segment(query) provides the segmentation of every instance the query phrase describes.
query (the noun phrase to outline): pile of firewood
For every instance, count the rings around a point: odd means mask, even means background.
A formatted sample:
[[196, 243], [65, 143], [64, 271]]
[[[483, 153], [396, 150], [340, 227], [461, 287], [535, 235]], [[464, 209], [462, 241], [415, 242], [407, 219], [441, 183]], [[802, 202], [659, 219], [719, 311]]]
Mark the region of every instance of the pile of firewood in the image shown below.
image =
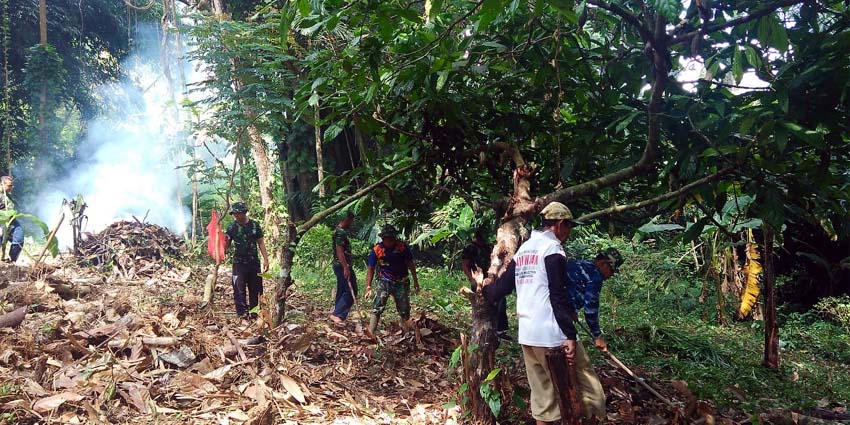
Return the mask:
[[125, 278], [145, 277], [155, 275], [167, 267], [171, 266], [170, 261], [180, 256], [184, 246], [183, 240], [167, 229], [157, 225], [139, 222], [121, 221], [112, 224], [102, 231], [96, 234], [87, 233], [79, 246], [79, 254], [78, 259], [82, 264], [98, 266], [102, 269], [111, 267], [114, 273]]

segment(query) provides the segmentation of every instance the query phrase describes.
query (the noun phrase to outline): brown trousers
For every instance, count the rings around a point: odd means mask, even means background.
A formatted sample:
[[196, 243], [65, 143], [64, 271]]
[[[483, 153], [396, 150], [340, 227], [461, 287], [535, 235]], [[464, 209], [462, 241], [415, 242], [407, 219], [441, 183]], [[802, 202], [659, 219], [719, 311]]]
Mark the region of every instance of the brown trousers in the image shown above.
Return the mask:
[[[561, 419], [558, 398], [552, 383], [546, 359], [547, 347], [535, 347], [522, 345], [523, 353], [531, 394], [531, 403], [532, 416], [537, 420], [548, 422], [553, 422]], [[606, 418], [604, 392], [598, 377], [595, 373], [589, 358], [582, 343], [578, 341], [575, 359], [578, 384], [578, 391], [581, 397], [582, 407], [582, 412], [585, 418], [597, 417], [603, 420]]]

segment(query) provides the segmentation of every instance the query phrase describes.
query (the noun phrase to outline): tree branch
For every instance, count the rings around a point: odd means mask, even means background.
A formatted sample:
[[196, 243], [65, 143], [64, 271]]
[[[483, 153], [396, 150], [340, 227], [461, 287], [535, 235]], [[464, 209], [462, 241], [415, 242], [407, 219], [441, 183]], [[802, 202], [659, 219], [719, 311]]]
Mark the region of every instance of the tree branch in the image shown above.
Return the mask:
[[397, 176], [414, 168], [419, 162], [415, 162], [398, 169], [380, 179], [374, 183], [366, 187], [328, 208], [315, 215], [307, 221], [297, 227], [297, 233], [302, 234], [320, 222], [327, 217], [354, 201], [368, 194], [388, 181]]
[[674, 37], [671, 41], [671, 45], [685, 42], [689, 42], [692, 38], [701, 34], [706, 34], [715, 32], [734, 27], [760, 18], [774, 12], [778, 9], [802, 3], [806, 0], [781, 0], [764, 7], [745, 16], [730, 20], [725, 22], [707, 26], [704, 30], [700, 30], [694, 31]]
[[676, 198], [691, 191], [697, 187], [720, 178], [733, 172], [737, 168], [733, 167], [728, 167], [710, 175], [694, 181], [684, 186], [677, 190], [666, 193], [657, 197], [631, 204], [614, 206], [601, 210], [586, 214], [578, 218], [579, 221], [587, 221], [614, 214], [646, 207]]

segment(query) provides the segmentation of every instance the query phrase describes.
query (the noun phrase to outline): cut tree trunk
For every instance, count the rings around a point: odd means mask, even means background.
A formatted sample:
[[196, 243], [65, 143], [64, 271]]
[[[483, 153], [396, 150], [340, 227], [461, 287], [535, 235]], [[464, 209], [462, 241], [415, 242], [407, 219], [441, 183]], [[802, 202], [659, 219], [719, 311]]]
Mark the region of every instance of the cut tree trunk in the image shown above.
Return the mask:
[[777, 370], [779, 367], [779, 344], [778, 325], [776, 319], [775, 274], [772, 255], [773, 249], [774, 233], [773, 229], [770, 225], [766, 225], [763, 230], [764, 236], [764, 256], [763, 260], [764, 274], [764, 299], [765, 303], [764, 314], [765, 343], [764, 352], [764, 366], [771, 369]]
[[546, 359], [555, 392], [558, 396], [559, 406], [562, 418], [561, 423], [564, 425], [581, 425], [581, 405], [578, 394], [578, 388], [576, 372], [574, 365], [569, 365], [565, 354], [561, 348], [549, 350], [546, 355]]

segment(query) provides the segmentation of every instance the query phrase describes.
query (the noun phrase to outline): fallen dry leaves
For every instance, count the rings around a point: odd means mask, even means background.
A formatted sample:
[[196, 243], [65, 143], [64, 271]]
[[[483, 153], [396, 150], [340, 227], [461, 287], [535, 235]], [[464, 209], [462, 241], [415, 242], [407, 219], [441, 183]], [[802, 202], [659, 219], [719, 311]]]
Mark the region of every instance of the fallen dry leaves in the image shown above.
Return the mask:
[[[214, 304], [205, 310], [198, 310], [206, 270], [150, 265], [147, 259], [141, 267], [159, 273], [139, 278], [141, 270], [126, 262], [125, 272], [100, 274], [93, 268], [82, 268], [69, 261], [45, 267], [34, 279], [14, 266], [0, 265], [0, 298], [7, 308], [1, 314], [27, 304], [29, 311], [19, 328], [0, 328], [0, 423], [118, 424], [122, 423], [197, 424], [463, 424], [460, 407], [449, 407], [457, 397], [458, 381], [447, 369], [452, 351], [458, 344], [459, 332], [424, 314], [414, 315], [412, 330], [384, 320], [377, 344], [357, 333], [356, 318], [337, 327], [326, 320], [327, 312], [316, 300], [296, 291], [288, 300], [287, 324], [271, 330], [267, 313], [254, 323], [241, 322], [233, 315], [227, 273], [220, 277]], [[624, 424], [713, 423], [741, 423], [748, 416], [741, 413], [717, 415], [709, 404], [696, 399], [684, 382], [676, 381], [655, 386], [665, 397], [682, 401], [682, 409], [672, 410], [613, 366], [597, 367], [608, 401], [608, 423]], [[522, 358], [515, 357], [500, 377], [506, 400], [529, 398]], [[527, 409], [510, 402], [505, 409], [512, 423], [530, 421]], [[46, 279], [51, 276], [66, 286], [61, 294]], [[87, 292], [75, 291], [76, 285], [87, 285]]]

